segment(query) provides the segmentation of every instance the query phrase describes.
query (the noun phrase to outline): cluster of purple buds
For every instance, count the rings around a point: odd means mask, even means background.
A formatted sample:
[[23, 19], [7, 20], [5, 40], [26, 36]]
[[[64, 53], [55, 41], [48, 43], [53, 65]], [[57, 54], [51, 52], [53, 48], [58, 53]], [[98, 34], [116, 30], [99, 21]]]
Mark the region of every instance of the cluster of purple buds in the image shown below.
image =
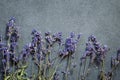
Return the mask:
[[[28, 54], [29, 52], [32, 56], [32, 60], [38, 60], [39, 61], [43, 59], [44, 50], [45, 48], [44, 47], [44, 43], [41, 33], [40, 34], [37, 30], [33, 29], [31, 33], [32, 37], [32, 41], [28, 46], [28, 51], [29, 49]], [[35, 57], [36, 57], [36, 58], [35, 59]]]
[[7, 61], [11, 60], [10, 59], [10, 53], [7, 47], [4, 47], [3, 50], [3, 59], [5, 59]]
[[16, 20], [15, 17], [11, 17], [11, 18], [7, 24], [7, 26], [12, 27], [16, 26], [15, 25]]
[[72, 38], [68, 38], [67, 40], [66, 38], [65, 46], [65, 50], [69, 52], [70, 53], [74, 53], [76, 49], [76, 40], [75, 42]]
[[11, 65], [17, 65], [17, 64], [19, 60], [15, 55], [15, 54], [8, 50], [10, 49], [7, 47], [3, 47], [2, 49], [3, 55], [3, 59], [2, 60], [4, 68], [6, 67], [6, 68], [10, 66]]
[[64, 50], [59, 51], [59, 56], [63, 57], [63, 58], [67, 56], [69, 55], [67, 54], [69, 54], [67, 50], [64, 49]]
[[19, 60], [23, 60], [21, 61], [26, 62], [28, 58], [30, 53], [30, 49], [28, 45], [25, 45], [22, 51], [21, 52], [21, 56], [20, 54]]
[[31, 45], [32, 43], [32, 46], [36, 47], [41, 43], [42, 39], [42, 37], [41, 33], [38, 32], [34, 29], [31, 34], [32, 36], [33, 34]]
[[89, 56], [95, 53], [93, 45], [89, 42], [87, 44], [86, 42], [86, 46], [84, 56]]
[[[16, 57], [14, 53], [15, 53], [15, 49], [17, 45], [18, 39], [19, 37], [17, 28], [15, 24], [15, 19], [13, 16], [9, 21], [6, 26], [6, 36], [7, 44], [3, 44], [5, 45], [1, 44], [1, 45], [0, 49], [1, 47], [0, 52], [2, 52], [2, 56], [3, 56], [2, 60], [4, 71], [7, 71], [5, 70], [9, 71], [10, 67], [14, 65], [17, 65], [19, 60], [18, 57]], [[0, 43], [2, 43], [1, 41]], [[1, 40], [2, 42], [2, 39]]]
[[95, 57], [95, 53], [94, 46], [89, 42], [87, 42], [86, 45], [85, 51], [82, 56], [81, 59], [81, 65], [83, 61], [84, 63], [84, 60], [88, 57], [90, 57], [90, 62], [92, 63]]
[[29, 46], [30, 50], [30, 54], [34, 56], [32, 57], [37, 56], [36, 60], [37, 58], [38, 62], [39, 60], [43, 60], [46, 53], [47, 53], [47, 49], [45, 47], [45, 43], [43, 38], [42, 37], [41, 33], [38, 32], [34, 29], [31, 34], [33, 35], [32, 40], [32, 41]]
[[94, 47], [94, 50], [97, 52], [104, 52], [105, 53], [110, 50], [107, 45], [103, 45], [103, 47], [100, 43], [100, 41], [99, 43], [94, 35], [91, 35], [88, 39], [89, 43], [90, 41], [91, 43]]
[[76, 37], [74, 32], [72, 32], [70, 33], [70, 37], [68, 37], [65, 41], [65, 46], [64, 50], [60, 52], [60, 56], [64, 57], [62, 56], [68, 56], [73, 54], [74, 52], [75, 54], [76, 48], [78, 46], [76, 46], [79, 40], [81, 35], [78, 35], [77, 39], [74, 37]]
[[116, 67], [119, 63], [120, 65], [120, 48], [119, 50], [118, 48], [116, 57], [113, 57], [112, 55], [111, 60], [111, 68]]
[[13, 16], [8, 22], [6, 25], [7, 26], [6, 29], [6, 37], [8, 40], [10, 36], [15, 27], [15, 18]]
[[62, 34], [62, 32], [59, 32], [53, 35], [54, 41], [55, 42], [59, 42], [57, 43], [61, 46], [63, 41]]
[[17, 45], [16, 42], [12, 42], [10, 45], [10, 50], [13, 54]]
[[34, 55], [35, 51], [36, 52], [34, 43], [31, 43], [29, 46], [29, 50], [31, 55]]
[[90, 41], [94, 43], [98, 42], [97, 41], [96, 37], [94, 35], [90, 35], [88, 38], [88, 41]]
[[84, 59], [88, 56], [90, 56], [91, 63], [94, 63], [92, 62], [97, 61], [98, 64], [99, 62], [100, 64], [101, 60], [102, 62], [105, 57], [106, 53], [110, 50], [107, 46], [108, 45], [103, 45], [103, 46], [99, 43], [94, 35], [90, 35], [92, 36], [88, 37], [88, 42], [86, 43], [86, 47], [85, 52], [82, 57]]
[[66, 39], [65, 44], [65, 50], [66, 50], [70, 53], [74, 53], [76, 50], [76, 44], [78, 43], [78, 39], [79, 38], [75, 39], [75, 34], [76, 33], [72, 32], [70, 33], [70, 37]]
[[19, 37], [17, 28], [14, 28], [14, 29], [11, 34], [10, 40], [11, 44], [13, 42], [18, 42]]
[[50, 32], [48, 31], [49, 32], [45, 32], [45, 36], [46, 44], [47, 42], [46, 48], [52, 47], [54, 43], [54, 39]]
[[19, 62], [19, 58], [14, 55], [16, 54], [12, 53], [10, 55], [10, 61], [12, 64], [13, 65], [17, 65]]
[[15, 46], [16, 48], [19, 37], [18, 30], [15, 24], [15, 19], [16, 18], [12, 17], [7, 24], [6, 31], [6, 38], [10, 45], [7, 46], [10, 47], [10, 51], [13, 52], [15, 51]]

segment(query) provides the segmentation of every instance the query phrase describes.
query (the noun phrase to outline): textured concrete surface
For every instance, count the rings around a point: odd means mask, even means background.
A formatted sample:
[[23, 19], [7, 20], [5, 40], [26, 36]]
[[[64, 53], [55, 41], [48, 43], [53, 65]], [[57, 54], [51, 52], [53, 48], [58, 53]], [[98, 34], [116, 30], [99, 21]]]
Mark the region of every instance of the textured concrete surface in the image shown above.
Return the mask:
[[[82, 47], [85, 47], [85, 42], [87, 41], [87, 37], [91, 34], [94, 34], [99, 40], [101, 42], [104, 44], [107, 44], [111, 49], [111, 51], [109, 53], [107, 58], [108, 58], [112, 55], [115, 55], [116, 51], [116, 49], [120, 47], [120, 0], [1, 0], [0, 3], [0, 34], [4, 34], [5, 29], [5, 25], [9, 18], [12, 16], [16, 17], [17, 21], [17, 23], [20, 27], [21, 39], [22, 41], [20, 42], [21, 46], [27, 42], [29, 42], [31, 37], [30, 36], [31, 30], [34, 28], [42, 32], [49, 31], [53, 32], [62, 31], [65, 35], [66, 36], [72, 31], [79, 33], [79, 32], [83, 33], [82, 42]], [[97, 80], [93, 78], [94, 76], [95, 75], [90, 75], [92, 76], [87, 80]], [[80, 48], [79, 52], [80, 51], [85, 51]], [[107, 59], [107, 64], [109, 61], [109, 59]], [[115, 80], [118, 80], [118, 78], [115, 78]], [[105, 68], [108, 69], [108, 66]]]

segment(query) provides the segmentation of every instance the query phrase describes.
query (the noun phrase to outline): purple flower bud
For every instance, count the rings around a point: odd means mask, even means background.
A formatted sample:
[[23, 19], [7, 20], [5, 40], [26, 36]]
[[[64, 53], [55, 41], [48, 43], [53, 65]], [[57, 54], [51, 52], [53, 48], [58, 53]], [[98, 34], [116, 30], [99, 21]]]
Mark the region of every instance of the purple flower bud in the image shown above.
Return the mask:
[[109, 51], [110, 49], [110, 47], [109, 49], [107, 45], [105, 45], [104, 44], [103, 49], [105, 53]]
[[17, 42], [19, 38], [18, 33], [19, 32], [14, 32], [11, 34], [10, 41], [11, 42]]
[[16, 42], [12, 42], [10, 45], [10, 51], [13, 52], [14, 52], [15, 49], [17, 45]]
[[7, 60], [5, 61], [9, 61], [10, 59], [10, 52], [6, 51], [8, 52], [6, 52], [3, 54], [3, 58]]
[[70, 38], [74, 38], [75, 37], [75, 33], [73, 32], [70, 33]]
[[23, 60], [27, 59], [28, 55], [27, 51], [26, 53], [25, 51], [24, 54], [23, 52], [21, 58], [25, 59]]
[[59, 54], [60, 56], [64, 57], [68, 55], [68, 51], [66, 50], [62, 50], [64, 51], [60, 51]]
[[23, 49], [24, 53], [26, 51], [29, 51], [30, 48], [29, 45], [25, 45]]
[[101, 44], [98, 42], [97, 41], [94, 45], [96, 51], [97, 51], [101, 48]]
[[67, 38], [65, 44], [65, 49], [70, 53], [74, 53], [76, 49], [76, 47], [77, 41], [72, 38]]
[[91, 35], [88, 39], [88, 41], [96, 42], [96, 37], [93, 35]]
[[59, 32], [57, 33], [52, 36], [54, 40], [52, 41], [57, 42], [58, 42], [59, 45], [62, 45], [62, 32]]
[[7, 24], [8, 27], [14, 27], [16, 19], [13, 17], [11, 17], [11, 18]]
[[36, 37], [40, 37], [41, 34], [38, 32], [35, 33]]
[[45, 36], [47, 36], [51, 34], [51, 32], [49, 31], [47, 32], [45, 32]]
[[51, 36], [46, 36], [45, 39], [47, 42], [48, 43], [51, 45], [52, 45], [54, 40], [53, 39]]
[[15, 22], [16, 21], [15, 17], [11, 17], [9, 21], [14, 21]]
[[33, 35], [37, 32], [34, 28], [31, 33]]
[[58, 35], [61, 36], [62, 36], [62, 32], [58, 32]]
[[65, 43], [66, 47], [70, 45], [71, 45], [72, 41], [72, 39], [71, 38], [67, 38]]
[[81, 34], [82, 33], [78, 34], [77, 39], [79, 40], [81, 38]]

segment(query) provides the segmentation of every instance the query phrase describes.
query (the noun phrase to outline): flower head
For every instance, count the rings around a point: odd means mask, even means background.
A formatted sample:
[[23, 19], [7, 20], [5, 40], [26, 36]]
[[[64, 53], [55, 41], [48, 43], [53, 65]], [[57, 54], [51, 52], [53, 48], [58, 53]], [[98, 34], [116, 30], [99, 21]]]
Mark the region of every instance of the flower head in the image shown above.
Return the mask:
[[31, 33], [33, 35], [37, 32], [34, 28]]
[[88, 41], [95, 42], [97, 41], [95, 36], [93, 35], [92, 35], [88, 37]]
[[8, 27], [14, 27], [16, 19], [13, 17], [12, 16], [7, 24]]

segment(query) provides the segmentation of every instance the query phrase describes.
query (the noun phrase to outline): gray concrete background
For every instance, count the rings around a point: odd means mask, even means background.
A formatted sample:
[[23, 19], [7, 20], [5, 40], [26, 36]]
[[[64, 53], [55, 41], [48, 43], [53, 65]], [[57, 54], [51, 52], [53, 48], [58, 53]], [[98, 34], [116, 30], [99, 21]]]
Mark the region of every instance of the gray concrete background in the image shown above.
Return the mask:
[[[111, 50], [108, 55], [106, 62], [108, 65], [110, 59], [108, 58], [112, 55], [116, 55], [116, 49], [120, 47], [120, 0], [0, 0], [0, 34], [4, 34], [5, 28], [6, 27], [5, 25], [6, 23], [12, 15], [13, 16], [16, 17], [17, 21], [17, 23], [20, 27], [21, 39], [20, 43], [22, 48], [23, 44], [24, 44], [29, 42], [31, 38], [30, 34], [32, 29], [34, 28], [43, 33], [46, 31], [56, 32], [58, 31], [62, 31], [66, 37], [69, 33], [69, 32], [73, 31], [77, 33], [83, 33], [82, 39], [81, 41], [82, 49], [81, 47], [79, 51], [83, 52], [84, 50], [86, 40], [87, 42], [87, 37], [92, 34], [94, 34], [99, 40], [101, 42], [104, 44], [107, 44], [111, 49]], [[94, 77], [94, 73], [88, 80], [97, 80], [92, 77]], [[107, 64], [106, 68], [108, 71], [109, 67]], [[114, 79], [117, 80], [119, 80], [119, 77], [118, 77]]]

